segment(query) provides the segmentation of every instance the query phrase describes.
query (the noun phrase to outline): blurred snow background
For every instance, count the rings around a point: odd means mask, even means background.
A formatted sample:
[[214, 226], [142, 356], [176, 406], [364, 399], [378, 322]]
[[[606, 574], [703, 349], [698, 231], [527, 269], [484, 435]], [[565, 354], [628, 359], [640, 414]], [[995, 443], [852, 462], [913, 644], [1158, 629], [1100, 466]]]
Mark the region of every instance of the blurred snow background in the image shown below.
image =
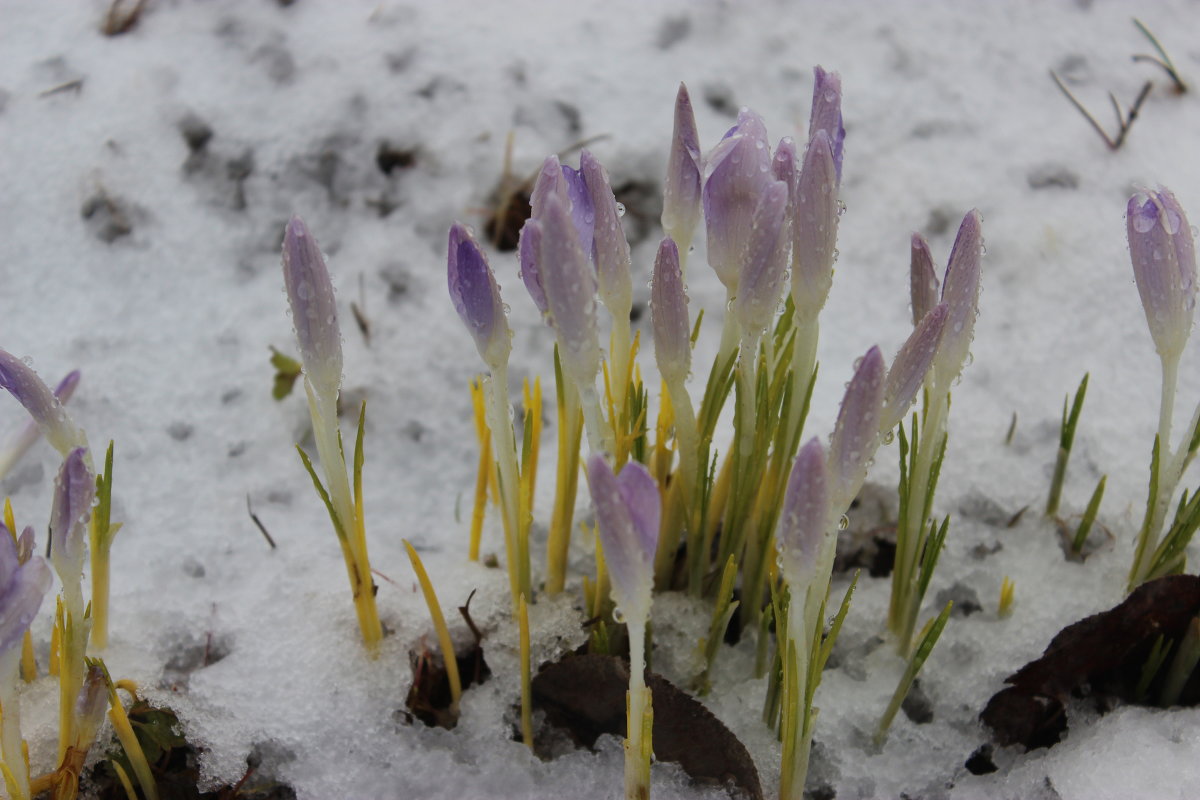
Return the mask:
[[[481, 228], [511, 130], [518, 176], [585, 137], [626, 196], [637, 300], [644, 308], [676, 85], [690, 86], [705, 147], [715, 143], [743, 104], [763, 113], [774, 140], [806, 130], [814, 63], [842, 73], [847, 140], [837, 278], [823, 318], [822, 367], [808, 430], [828, 433], [854, 359], [876, 342], [890, 357], [908, 332], [908, 234], [923, 231], [943, 265], [959, 220], [973, 206], [982, 210], [988, 249], [974, 358], [954, 396], [950, 446], [936, 509], [955, 518], [929, 601], [946, 589], [977, 599], [978, 613], [952, 619], [921, 680], [934, 718], [920, 726], [901, 713], [882, 752], [866, 743], [902, 669], [890, 648], [880, 645], [888, 582], [863, 578], [848, 621], [839, 665], [825, 676], [810, 787], [825, 797], [1185, 797], [1200, 794], [1198, 712], [1125, 709], [1098, 719], [1077, 708], [1067, 740], [1048, 752], [996, 754], [999, 772], [974, 777], [962, 765], [987, 736], [975, 717], [1006, 674], [1038, 654], [1061, 626], [1119, 601], [1143, 498], [1157, 408], [1158, 370], [1125, 251], [1123, 209], [1133, 186], [1164, 184], [1200, 219], [1199, 107], [1194, 94], [1170, 94], [1165, 75], [1128, 57], [1149, 50], [1121, 0], [985, 3], [921, 2], [479, 2], [152, 0], [133, 31], [110, 39], [99, 33], [108, 1], [2, 0], [0, 13], [0, 347], [28, 357], [49, 383], [78, 366], [84, 378], [70, 409], [95, 443], [116, 440], [115, 519], [126, 523], [114, 546], [111, 670], [140, 681], [179, 712], [212, 780], [237, 780], [250, 753], [303, 798], [620, 796], [620, 742], [540, 763], [512, 738], [516, 646], [501, 572], [466, 564], [467, 514], [477, 455], [466, 385], [481, 365], [444, 292], [444, 232], [455, 218]], [[308, 424], [302, 400], [272, 401], [268, 345], [294, 352], [278, 260], [283, 222], [297, 212], [320, 240], [340, 292], [348, 393], [369, 399], [366, 482], [368, 532], [384, 622], [393, 632], [377, 662], [363, 658], [337, 544], [291, 446]], [[399, 539], [419, 545], [445, 607], [459, 606], [470, 592], [494, 679], [466, 695], [460, 726], [451, 733], [402, 722], [411, 648], [431, 630]], [[1054, 456], [1061, 402], [1087, 370], [1092, 379], [1064, 497], [1064, 514], [1079, 513], [1100, 473], [1110, 474], [1101, 519], [1115, 539], [1086, 564], [1068, 563], [1040, 514]], [[759, 721], [762, 693], [744, 649], [723, 651], [708, 706], [751, 748], [768, 795], [773, 794], [779, 747]], [[515, 378], [550, 374], [551, 340], [520, 286], [512, 253], [491, 258], [513, 313]], [[1200, 74], [1200, 3], [1168, 0], [1136, 7], [1188, 78]], [[1108, 126], [1107, 91], [1128, 104], [1148, 79], [1156, 84], [1122, 151], [1111, 153], [1049, 80], [1054, 68]], [[22, 523], [44, 529], [56, 456], [40, 444], [2, 484]], [[535, 659], [546, 660], [581, 642], [577, 594], [535, 607]], [[36, 685], [25, 704], [36, 772], [53, 757], [51, 693]], [[712, 352], [723, 293], [697, 257], [691, 275], [692, 307], [712, 313], [701, 346]], [[655, 625], [695, 631], [697, 613], [673, 597], [656, 606]], [[654, 768], [655, 797], [701, 796], [671, 765]], [[1181, 370], [1181, 415], [1200, 397], [1195, 352]], [[540, 519], [548, 512], [554, 430], [546, 426]], [[1006, 575], [1017, 583], [1014, 616], [997, 620], [998, 588]], [[870, 481], [895, 485], [895, 447], [882, 449]], [[246, 513], [246, 495], [280, 546], [270, 551]], [[370, 343], [352, 325], [349, 302], [366, 306]], [[7, 426], [24, 424], [18, 405], [0, 401]], [[33, 630], [45, 648], [50, 618], [44, 610]], [[493, 525], [484, 551], [503, 550]], [[1020, 525], [1004, 524], [1031, 503]]]

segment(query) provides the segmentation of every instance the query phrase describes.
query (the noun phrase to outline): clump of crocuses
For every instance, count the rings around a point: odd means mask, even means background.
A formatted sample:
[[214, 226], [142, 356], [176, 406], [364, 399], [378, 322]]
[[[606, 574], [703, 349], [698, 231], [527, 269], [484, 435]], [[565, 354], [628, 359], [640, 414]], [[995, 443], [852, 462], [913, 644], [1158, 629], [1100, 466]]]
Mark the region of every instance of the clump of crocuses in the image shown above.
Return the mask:
[[[629, 326], [632, 261], [607, 173], [591, 153], [583, 151], [577, 168], [549, 157], [537, 174], [518, 246], [519, 275], [541, 316], [554, 332], [553, 362], [558, 404], [558, 473], [543, 589], [555, 594], [565, 587], [582, 434], [586, 431], [586, 473], [599, 534], [594, 572], [580, 576], [586, 614], [595, 621], [589, 648], [612, 653], [623, 639], [610, 635], [613, 622], [627, 627], [630, 656], [626, 796], [649, 795], [650, 699], [642, 678], [651, 590], [681, 589], [712, 600], [712, 623], [700, 648], [710, 666], [734, 612], [758, 639], [757, 675], [770, 677], [765, 716], [782, 737], [781, 797], [801, 796], [815, 717], [813, 694], [848, 605], [848, 595], [829, 631], [824, 624], [838, 529], [867, 476], [874, 455], [925, 388], [930, 445], [922, 438], [917, 446], [941, 455], [948, 389], [963, 364], [972, 334], [981, 250], [978, 213], [967, 215], [939, 298], [936, 277], [913, 275], [914, 330], [889, 367], [879, 347], [873, 347], [857, 362], [828, 445], [812, 436], [800, 447], [817, 370], [819, 318], [833, 283], [845, 145], [839, 76], [816, 67], [812, 111], [802, 144], [785, 135], [773, 149], [763, 117], [746, 108], [710, 151], [704, 152], [687, 88], [677, 92], [661, 217], [664, 234], [653, 261], [650, 308], [655, 363], [662, 383], [655, 419], [637, 360], [639, 342]], [[487, 387], [489, 412], [478, 488], [498, 474], [500, 508], [515, 599], [535, 593], [525, 535], [533, 508], [512, 501], [507, 494], [532, 482], [526, 452], [518, 465], [505, 376], [510, 335], [497, 278], [470, 232], [458, 223], [450, 231], [447, 265], [451, 298], [491, 375], [472, 384]], [[728, 295], [719, 346], [697, 399], [689, 386], [700, 317], [689, 312], [686, 285], [691, 245], [701, 227], [708, 262]], [[731, 442], [714, 441], [729, 394], [734, 395]], [[918, 527], [923, 532], [930, 505], [923, 503]], [[477, 520], [487, 492], [477, 492]], [[707, 667], [696, 683], [707, 686]]]

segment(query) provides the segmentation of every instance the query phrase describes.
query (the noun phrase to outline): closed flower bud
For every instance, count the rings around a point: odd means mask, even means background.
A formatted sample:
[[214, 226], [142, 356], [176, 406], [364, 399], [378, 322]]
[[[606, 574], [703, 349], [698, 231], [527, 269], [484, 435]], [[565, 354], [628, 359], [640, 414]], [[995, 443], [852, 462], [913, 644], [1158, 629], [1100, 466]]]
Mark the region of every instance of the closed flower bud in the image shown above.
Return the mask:
[[[594, 227], [592, 235], [594, 260], [596, 269], [599, 295], [613, 317], [628, 319], [632, 304], [632, 285], [630, 249], [622, 227], [616, 200], [611, 188], [607, 172], [589, 151], [585, 150], [580, 154], [580, 170], [589, 193]], [[581, 241], [581, 247], [588, 253], [586, 245]]]
[[84, 434], [69, 417], [62, 404], [70, 395], [78, 381], [78, 372], [73, 372], [64, 379], [56, 392], [52, 392], [49, 388], [26, 363], [4, 350], [0, 350], [0, 387], [9, 392], [26, 410], [40, 428], [49, 443], [64, 456], [76, 447], [87, 447], [87, 441]]
[[7, 529], [0, 523], [0, 655], [19, 645], [40, 607], [43, 597], [51, 582], [49, 570], [42, 558], [35, 556], [21, 560], [18, 546]]
[[762, 193], [773, 179], [770, 172], [771, 156], [764, 123], [758, 115], [746, 108], [739, 113], [737, 125], [731, 129], [709, 155], [706, 166], [702, 195], [707, 232], [707, 248], [709, 262], [729, 292], [736, 292], [742, 261], [749, 245], [754, 213]]
[[613, 597], [620, 611], [629, 620], [644, 620], [648, 618], [653, 580], [653, 566], [658, 540], [661, 512], [661, 502], [658, 487], [646, 467], [636, 461], [629, 461], [616, 476], [603, 456], [596, 454], [588, 459], [588, 481], [605, 559], [611, 578]]
[[323, 399], [336, 398], [341, 383], [342, 361], [341, 340], [333, 288], [325, 261], [314, 237], [298, 217], [293, 217], [286, 227], [283, 244], [283, 272], [292, 318], [305, 372], [316, 394]]
[[511, 348], [510, 333], [498, 286], [484, 253], [467, 228], [458, 222], [450, 228], [448, 246], [448, 282], [450, 295], [456, 310], [473, 337], [480, 356], [494, 371], [507, 363]]
[[94, 474], [86, 461], [86, 450], [78, 448], [69, 453], [64, 460], [56, 478], [49, 527], [51, 543], [51, 560], [64, 585], [77, 584], [82, 573], [88, 522], [91, 516], [96, 487]]
[[974, 334], [974, 326], [978, 311], [978, 299], [980, 286], [983, 245], [980, 213], [973, 209], [965, 217], [960, 226], [950, 257], [943, 283], [941, 300], [949, 306], [948, 316], [940, 345], [934, 361], [934, 379], [940, 391], [948, 391], [951, 384], [960, 374], [967, 357]]
[[586, 384], [593, 382], [600, 366], [600, 354], [595, 304], [596, 286], [595, 274], [582, 250], [565, 201], [553, 194], [546, 198], [540, 223], [542, 229], [538, 260], [542, 284], [546, 298], [550, 321], [557, 334], [560, 355], [564, 369], [577, 383]]
[[798, 178], [794, 202], [792, 296], [797, 315], [803, 320], [815, 320], [825, 303], [831, 287], [840, 211], [837, 188], [837, 173], [828, 133], [821, 128], [809, 143]]
[[834, 510], [847, 509], [865, 481], [867, 469], [880, 440], [879, 430], [885, 385], [885, 365], [879, 348], [875, 345], [862, 357], [846, 390], [831, 439], [828, 460], [831, 484], [830, 491], [830, 505]]
[[914, 401], [936, 356], [948, 316], [949, 308], [946, 303], [939, 303], [918, 324], [896, 356], [888, 372], [884, 395], [884, 406], [879, 426], [880, 435], [885, 435], [901, 421]]
[[668, 237], [661, 241], [655, 261], [651, 290], [651, 312], [656, 362], [660, 373], [670, 386], [685, 381], [690, 368], [691, 352], [689, 315], [678, 248], [673, 240]]
[[915, 328], [931, 309], [937, 304], [940, 287], [928, 242], [918, 233], [913, 233], [911, 240], [910, 275], [910, 290], [913, 324]]
[[828, 476], [824, 450], [818, 437], [814, 437], [801, 448], [796, 458], [789, 478], [776, 536], [785, 578], [793, 587], [802, 587], [816, 566], [825, 537], [830, 534]]
[[701, 155], [698, 132], [694, 113], [686, 87], [681, 83], [676, 99], [674, 117], [674, 127], [666, 177], [664, 184], [664, 203], [661, 221], [664, 232], [686, 251], [690, 245], [693, 233], [700, 216], [701, 192]]
[[814, 69], [814, 91], [809, 133], [810, 142], [814, 139], [818, 131], [824, 130], [829, 138], [837, 180], [840, 184], [845, 133], [841, 109], [841, 89], [840, 76], [835, 72], [829, 73], [819, 66]]
[[1162, 359], [1177, 359], [1189, 337], [1194, 314], [1196, 287], [1196, 268], [1194, 242], [1189, 224], [1182, 208], [1172, 193], [1160, 187], [1157, 191], [1141, 191], [1130, 198], [1127, 211], [1128, 241], [1135, 278], [1148, 324], [1157, 351]]
[[733, 310], [743, 331], [759, 333], [769, 326], [779, 305], [791, 247], [787, 221], [785, 216], [788, 202], [788, 185], [781, 181], [774, 181], [766, 187], [757, 204], [752, 219], [752, 225]]

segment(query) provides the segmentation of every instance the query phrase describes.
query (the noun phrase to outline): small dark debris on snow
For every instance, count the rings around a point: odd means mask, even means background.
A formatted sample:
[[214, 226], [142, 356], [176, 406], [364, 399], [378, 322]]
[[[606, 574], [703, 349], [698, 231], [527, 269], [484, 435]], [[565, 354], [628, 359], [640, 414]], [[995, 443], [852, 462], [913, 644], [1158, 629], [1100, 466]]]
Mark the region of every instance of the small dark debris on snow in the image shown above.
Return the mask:
[[909, 720], [918, 725], [931, 723], [934, 718], [932, 702], [921, 686], [921, 682], [917, 680], [913, 684], [901, 705], [902, 710]]
[[704, 100], [712, 110], [718, 114], [729, 117], [737, 117], [738, 107], [732, 91], [726, 84], [714, 83], [705, 85], [702, 90]]
[[407, 296], [413, 287], [414, 280], [411, 272], [405, 264], [394, 263], [385, 266], [379, 271], [379, 275], [387, 287], [388, 292], [387, 299], [389, 303], [397, 303]]
[[993, 760], [993, 747], [990, 743], [985, 743], [975, 750], [967, 760], [964, 766], [972, 775], [983, 775], [996, 772], [999, 769]]
[[117, 240], [132, 233], [133, 227], [129, 212], [121, 200], [110, 195], [102, 187], [85, 200], [80, 210], [81, 216], [93, 230], [96, 237], [107, 244], [111, 244]]
[[1063, 165], [1046, 164], [1035, 168], [1028, 173], [1027, 178], [1028, 184], [1031, 188], [1036, 190], [1040, 189], [1055, 188], [1071, 190], [1079, 187], [1079, 179], [1078, 175]]
[[176, 421], [167, 426], [167, 434], [174, 440], [180, 442], [188, 440], [194, 431], [194, 426], [184, 421]]
[[[1140, 586], [1118, 606], [1069, 625], [1055, 636], [1041, 657], [1029, 663], [1005, 680], [1010, 685], [993, 696], [979, 717], [992, 729], [995, 742], [1002, 745], [1022, 744], [1026, 749], [1049, 747], [1058, 742], [1067, 728], [1066, 701], [1073, 695], [1138, 702], [1134, 694], [1151, 647], [1160, 636], [1169, 641], [1177, 641], [1200, 610], [1200, 576], [1178, 575], [1164, 577]], [[1194, 705], [1200, 702], [1200, 683], [1194, 673], [1181, 695], [1180, 705]]]
[[134, 0], [130, 3], [125, 0], [112, 0], [110, 4], [101, 30], [104, 35], [111, 37], [122, 35], [132, 30], [136, 27], [147, 4], [147, 0]]
[[954, 584], [950, 587], [936, 592], [935, 605], [943, 608], [947, 602], [953, 602], [953, 608], [951, 612], [952, 617], [966, 617], [983, 610], [975, 588], [960, 582]]
[[661, 50], [668, 50], [688, 37], [691, 31], [691, 19], [685, 15], [678, 15], [665, 17], [660, 24], [656, 38], [656, 45]]
[[389, 176], [397, 169], [407, 169], [413, 167], [417, 160], [417, 152], [414, 148], [400, 147], [385, 141], [380, 144], [376, 154], [376, 164], [380, 171]]
[[214, 135], [213, 129], [203, 119], [192, 113], [188, 113], [178, 122], [178, 129], [191, 153], [196, 153], [204, 150]]

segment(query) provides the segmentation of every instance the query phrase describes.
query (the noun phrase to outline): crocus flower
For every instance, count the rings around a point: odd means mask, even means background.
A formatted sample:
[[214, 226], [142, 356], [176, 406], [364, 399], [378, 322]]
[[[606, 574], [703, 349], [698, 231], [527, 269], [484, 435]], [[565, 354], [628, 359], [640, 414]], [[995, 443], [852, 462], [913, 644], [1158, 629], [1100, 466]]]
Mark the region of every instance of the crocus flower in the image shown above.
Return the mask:
[[482, 250], [467, 227], [458, 222], [450, 228], [448, 246], [448, 282], [450, 295], [456, 310], [474, 339], [481, 358], [494, 370], [507, 363], [511, 347], [511, 336], [499, 290], [492, 271]]
[[49, 570], [41, 557], [29, 557], [23, 562], [20, 558], [19, 547], [6, 527], [0, 524], [0, 655], [19, 645], [41, 605], [43, 597], [51, 582]]
[[1196, 264], [1193, 238], [1185, 213], [1172, 193], [1161, 187], [1156, 191], [1142, 190], [1130, 197], [1127, 212], [1128, 241], [1135, 278], [1150, 331], [1157, 351], [1164, 361], [1177, 359], [1188, 339], [1193, 319], [1196, 289]]
[[[63, 407], [61, 399], [55, 395], [27, 364], [4, 350], [0, 350], [0, 387], [8, 391], [26, 410], [41, 429], [47, 441], [64, 456], [76, 447], [86, 447], [87, 441], [83, 432], [73, 422]], [[58, 389], [68, 396], [74, 387], [69, 374]]]
[[950, 385], [960, 373], [967, 357], [974, 332], [974, 325], [977, 314], [983, 244], [980, 213], [973, 209], [963, 218], [952, 250], [943, 283], [941, 299], [949, 306], [949, 313], [942, 339], [934, 363], [934, 378], [941, 391], [948, 391]]
[[880, 422], [885, 386], [885, 364], [879, 348], [875, 345], [862, 357], [846, 390], [831, 439], [828, 460], [831, 484], [830, 489], [831, 507], [837, 509], [847, 508], [860, 489], [865, 479], [868, 466], [878, 446]]
[[880, 434], [885, 435], [902, 420], [915, 399], [937, 354], [949, 314], [949, 305], [941, 302], [922, 318], [894, 359], [888, 372], [884, 393], [884, 406], [879, 425]]
[[676, 242], [685, 252], [690, 245], [692, 236], [700, 214], [701, 192], [701, 155], [698, 131], [693, 110], [686, 87], [681, 82], [676, 98], [674, 116], [674, 127], [664, 187], [664, 202], [661, 220], [664, 233]]
[[[585, 150], [580, 154], [580, 172], [586, 184], [592, 213], [592, 256], [596, 270], [599, 295], [614, 318], [628, 319], [632, 303], [632, 286], [630, 249], [620, 221], [620, 215], [606, 170], [589, 151]], [[581, 238], [581, 248], [588, 254], [587, 243]]]
[[816, 569], [824, 540], [829, 534], [829, 501], [828, 476], [824, 450], [818, 437], [814, 437], [801, 448], [794, 462], [788, 483], [775, 539], [780, 552], [785, 577], [792, 586], [799, 588], [804, 585], [806, 576]]
[[557, 333], [560, 356], [565, 370], [580, 384], [589, 384], [594, 381], [600, 365], [600, 355], [595, 305], [596, 285], [595, 275], [582, 250], [566, 204], [559, 196], [553, 194], [546, 198], [541, 221], [531, 220], [528, 224], [541, 225], [538, 263], [553, 267], [542, 271], [541, 277], [551, 323]]
[[646, 467], [637, 462], [629, 461], [616, 476], [602, 455], [592, 455], [588, 460], [589, 487], [595, 510], [599, 533], [612, 583], [612, 594], [622, 614], [631, 621], [644, 621], [648, 616], [651, 599], [654, 559], [658, 540], [661, 510], [661, 501], [657, 485]]
[[685, 380], [690, 369], [691, 355], [690, 329], [686, 294], [683, 281], [679, 250], [671, 238], [665, 237], [660, 244], [655, 261], [651, 290], [651, 312], [656, 362], [660, 373], [668, 385], [677, 385]]
[[934, 267], [932, 255], [927, 241], [918, 233], [913, 232], [911, 240], [910, 278], [910, 289], [913, 323], [915, 328], [930, 310], [936, 305], [940, 286]]
[[755, 208], [744, 261], [733, 308], [743, 331], [759, 333], [769, 326], [779, 304], [783, 282], [787, 270], [790, 244], [785, 216], [788, 202], [788, 185], [781, 181], [774, 181], [766, 186]]
[[538, 257], [541, 245], [541, 225], [537, 220], [530, 218], [521, 228], [518, 241], [518, 254], [519, 274], [533, 302], [543, 316], [549, 313], [538, 265]]
[[827, 72], [817, 65], [814, 69], [814, 90], [809, 132], [810, 143], [815, 137], [818, 131], [824, 130], [829, 138], [838, 184], [841, 177], [843, 149], [845, 134], [841, 109], [841, 89], [840, 76], [835, 72]]
[[707, 230], [708, 261], [730, 293], [736, 292], [742, 262], [748, 246], [753, 223], [752, 218], [759, 199], [769, 182], [773, 181], [770, 171], [771, 157], [765, 126], [761, 118], [749, 109], [742, 109], [734, 126], [708, 156], [702, 193], [702, 198]]
[[316, 241], [299, 217], [293, 217], [286, 227], [283, 243], [283, 273], [294, 327], [306, 375], [319, 397], [335, 399], [341, 383], [342, 363], [341, 339], [333, 288], [326, 264]]
[[[4, 477], [36, 441], [42, 432], [42, 427], [36, 419], [31, 419], [25, 427], [20, 430], [0, 452], [0, 478]], [[80, 380], [81, 374], [78, 370], [73, 370], [64, 377], [54, 391], [54, 396], [63, 407], [72, 396]]]
[[87, 525], [92, 512], [93, 499], [95, 495], [95, 476], [86, 461], [86, 451], [82, 448], [76, 448], [65, 458], [56, 478], [49, 527], [51, 542], [51, 560], [65, 588], [73, 585], [77, 588], [82, 574]]
[[832, 272], [835, 258], [839, 212], [836, 165], [830, 138], [826, 130], [820, 128], [809, 142], [798, 177], [794, 203], [793, 240], [794, 267], [792, 277], [792, 296], [797, 315], [804, 320], [815, 320], [824, 305], [832, 284]]

